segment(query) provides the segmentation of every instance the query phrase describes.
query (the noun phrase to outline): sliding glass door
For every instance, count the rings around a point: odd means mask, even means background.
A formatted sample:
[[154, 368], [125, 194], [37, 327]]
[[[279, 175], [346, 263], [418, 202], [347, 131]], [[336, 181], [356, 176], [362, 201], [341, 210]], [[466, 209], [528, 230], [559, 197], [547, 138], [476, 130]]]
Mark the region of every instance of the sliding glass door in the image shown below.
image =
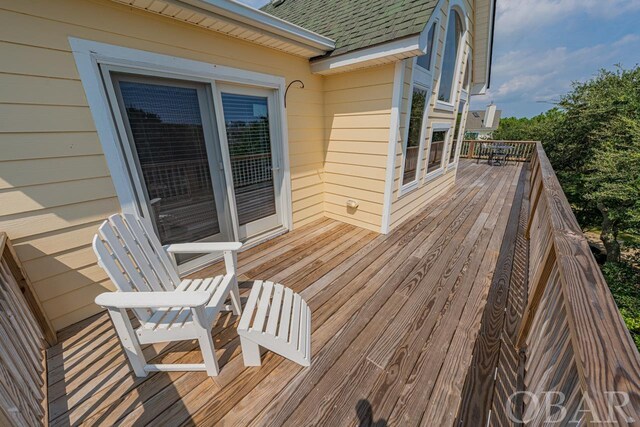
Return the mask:
[[[107, 69], [104, 74], [114, 117], [121, 139], [120, 143], [133, 190], [137, 198], [136, 212], [152, 224], [163, 244], [204, 241], [258, 240], [283, 226], [283, 206], [280, 198], [283, 179], [280, 168], [282, 156], [275, 100], [275, 91], [250, 87], [153, 77]], [[181, 270], [191, 270], [208, 262], [212, 257], [181, 256], [178, 260]]]

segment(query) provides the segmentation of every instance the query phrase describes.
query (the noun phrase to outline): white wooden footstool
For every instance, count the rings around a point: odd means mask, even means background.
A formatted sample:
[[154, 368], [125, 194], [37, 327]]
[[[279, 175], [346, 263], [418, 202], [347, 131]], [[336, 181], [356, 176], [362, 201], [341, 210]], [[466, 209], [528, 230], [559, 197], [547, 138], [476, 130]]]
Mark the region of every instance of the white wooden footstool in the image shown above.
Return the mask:
[[242, 315], [238, 328], [238, 333], [240, 337], [243, 357], [245, 366], [261, 366], [260, 346], [270, 350], [303, 366], [310, 366], [311, 350], [311, 311], [307, 304], [299, 295], [283, 285], [265, 281], [255, 281]]

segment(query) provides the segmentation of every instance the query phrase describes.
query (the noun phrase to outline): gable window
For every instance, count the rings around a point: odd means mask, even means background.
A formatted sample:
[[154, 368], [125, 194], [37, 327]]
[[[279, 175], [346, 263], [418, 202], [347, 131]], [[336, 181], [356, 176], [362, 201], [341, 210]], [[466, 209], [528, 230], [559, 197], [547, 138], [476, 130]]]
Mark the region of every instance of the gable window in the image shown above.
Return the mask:
[[404, 153], [404, 158], [402, 184], [406, 185], [417, 181], [418, 167], [420, 162], [421, 140], [423, 127], [423, 122], [426, 106], [427, 91], [414, 85], [412, 97], [407, 140]]
[[437, 21], [431, 25], [427, 35], [427, 49], [425, 54], [418, 57], [416, 63], [419, 66], [423, 68], [428, 71], [432, 71], [434, 46], [436, 27]]
[[451, 103], [453, 96], [454, 81], [463, 32], [463, 25], [459, 12], [452, 8], [449, 16], [444, 53], [442, 61], [442, 68], [438, 93], [438, 100], [447, 103]]

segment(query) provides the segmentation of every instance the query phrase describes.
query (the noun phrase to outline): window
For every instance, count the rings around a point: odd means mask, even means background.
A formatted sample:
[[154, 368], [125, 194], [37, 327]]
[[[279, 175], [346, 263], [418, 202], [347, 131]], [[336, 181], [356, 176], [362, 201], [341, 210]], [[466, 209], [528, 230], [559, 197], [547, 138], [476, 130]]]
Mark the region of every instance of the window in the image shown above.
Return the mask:
[[459, 139], [461, 139], [464, 132], [463, 125], [464, 113], [466, 104], [466, 100], [461, 100], [459, 104], [456, 126], [449, 157], [448, 163], [454, 163], [456, 158], [456, 152]]
[[413, 91], [410, 114], [407, 141], [404, 154], [404, 165], [402, 183], [404, 185], [416, 181], [418, 168], [421, 144], [420, 145], [423, 126], [423, 121], [426, 105], [427, 91], [418, 87], [414, 87]]
[[461, 19], [459, 14], [456, 10], [452, 9], [449, 17], [442, 66], [438, 96], [438, 100], [447, 103], [452, 102], [452, 95], [454, 84], [454, 80], [457, 63], [458, 54], [460, 49], [463, 27]]
[[436, 28], [436, 23], [434, 23], [429, 30], [427, 37], [427, 50], [425, 54], [418, 57], [417, 60], [417, 65], [429, 71], [431, 71], [433, 59], [434, 44]]
[[448, 132], [447, 130], [433, 130], [430, 146], [428, 162], [427, 167], [427, 174], [441, 168], [443, 156], [444, 146]]
[[456, 150], [464, 135], [464, 127], [465, 109], [467, 105], [469, 97], [469, 89], [471, 69], [471, 56], [469, 55], [467, 59], [461, 94], [458, 107], [456, 126], [448, 161], [449, 164], [454, 163], [456, 159]]
[[464, 90], [468, 91], [470, 86], [471, 74], [472, 73], [471, 66], [471, 55], [469, 55], [467, 59], [466, 68], [463, 83], [463, 90]]

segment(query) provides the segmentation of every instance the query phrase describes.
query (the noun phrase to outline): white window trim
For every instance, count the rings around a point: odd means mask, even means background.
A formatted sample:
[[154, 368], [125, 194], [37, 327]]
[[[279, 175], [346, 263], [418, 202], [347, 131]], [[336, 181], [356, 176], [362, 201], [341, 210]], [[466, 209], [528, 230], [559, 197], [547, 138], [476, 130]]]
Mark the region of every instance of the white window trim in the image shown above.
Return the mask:
[[100, 65], [123, 67], [133, 70], [138, 70], [143, 74], [154, 76], [193, 80], [210, 83], [214, 89], [216, 82], [223, 82], [256, 86], [274, 89], [278, 107], [276, 112], [278, 127], [276, 131], [281, 143], [283, 176], [282, 190], [283, 228], [291, 230], [293, 222], [292, 213], [290, 169], [289, 163], [287, 121], [284, 105], [285, 79], [281, 77], [155, 53], [87, 40], [68, 37], [80, 77], [86, 94], [90, 109], [122, 210], [139, 215], [137, 197], [127, 169], [127, 161], [120, 147], [118, 131], [111, 114], [111, 108], [101, 74]]
[[[436, 95], [436, 109], [448, 111], [455, 111], [456, 99], [457, 92], [461, 83], [460, 74], [460, 69], [465, 53], [470, 24], [469, 18], [467, 14], [464, 2], [460, 0], [451, 0], [449, 11], [447, 17], [447, 29], [446, 27], [440, 66], [440, 75], [438, 79], [438, 86], [435, 91]], [[453, 75], [452, 89], [450, 102], [441, 101], [438, 98], [439, 87], [442, 80], [442, 73], [443, 69], [442, 64], [444, 60], [444, 53], [447, 47], [446, 43], [448, 32], [451, 30], [448, 24], [450, 15], [454, 10], [459, 13], [463, 25], [462, 34], [460, 41], [460, 45], [457, 54], [456, 63]]]
[[[469, 76], [469, 85], [461, 87], [460, 96], [458, 102], [458, 107], [461, 101], [466, 102], [462, 112], [460, 122], [456, 122], [455, 125], [459, 127], [458, 139], [456, 147], [456, 152], [454, 160], [455, 161], [449, 162], [450, 152], [448, 153], [446, 171], [457, 168], [462, 144], [464, 140], [464, 128], [460, 129], [461, 126], [466, 125], [466, 117], [468, 113], [470, 105], [470, 96], [471, 76]], [[465, 75], [468, 70], [472, 74], [472, 55], [470, 51], [467, 57]], [[463, 74], [462, 84], [464, 85], [464, 76]]]
[[[421, 183], [420, 176], [426, 133], [428, 113], [431, 93], [431, 89], [423, 84], [412, 79], [409, 93], [407, 113], [405, 119], [405, 127], [402, 142], [402, 157], [399, 181], [399, 188], [398, 193], [399, 197], [408, 193], [418, 188]], [[407, 184], [403, 184], [403, 178], [404, 174], [406, 153], [408, 142], [409, 127], [412, 101], [413, 99], [413, 91], [415, 87], [425, 90], [425, 109], [423, 113], [418, 150], [418, 154], [415, 178]], [[413, 58], [413, 70], [415, 66], [416, 58]]]
[[[446, 132], [444, 143], [447, 144], [451, 136], [451, 131], [452, 127], [451, 123], [433, 123], [431, 127], [428, 144], [428, 148], [426, 157], [425, 170], [427, 172], [429, 158], [431, 147], [431, 142], [433, 137], [433, 133], [442, 131]], [[447, 161], [447, 157], [443, 151], [443, 154], [439, 168], [431, 172], [426, 173], [424, 177], [424, 184], [438, 177], [444, 173], [445, 169], [445, 162]]]

